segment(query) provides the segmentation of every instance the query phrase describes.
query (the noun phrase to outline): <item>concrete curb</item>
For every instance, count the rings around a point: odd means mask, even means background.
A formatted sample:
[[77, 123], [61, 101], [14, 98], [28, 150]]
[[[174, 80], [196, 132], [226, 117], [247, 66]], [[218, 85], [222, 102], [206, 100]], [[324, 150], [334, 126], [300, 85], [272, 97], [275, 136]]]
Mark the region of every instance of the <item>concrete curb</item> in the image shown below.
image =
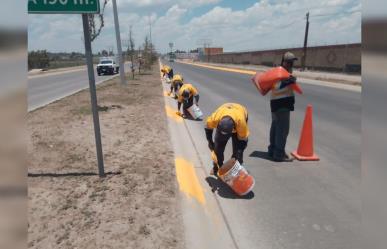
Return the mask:
[[187, 249], [195, 249], [199, 248], [206, 249], [220, 248], [229, 249], [237, 249], [238, 247], [234, 237], [230, 230], [221, 207], [215, 195], [211, 192], [207, 183], [205, 180], [208, 174], [199, 155], [185, 120], [176, 115], [175, 101], [166, 94], [168, 87], [162, 80], [162, 86], [168, 119], [168, 125], [175, 158], [176, 175], [180, 190], [180, 200], [185, 232], [185, 244]]

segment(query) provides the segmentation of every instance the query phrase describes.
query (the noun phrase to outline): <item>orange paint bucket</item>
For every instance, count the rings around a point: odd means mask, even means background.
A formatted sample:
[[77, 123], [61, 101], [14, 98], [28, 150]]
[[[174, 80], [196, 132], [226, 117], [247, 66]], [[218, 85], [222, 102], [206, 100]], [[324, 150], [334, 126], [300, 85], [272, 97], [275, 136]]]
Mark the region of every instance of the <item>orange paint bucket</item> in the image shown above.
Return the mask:
[[219, 169], [218, 174], [222, 181], [232, 188], [235, 193], [240, 196], [247, 195], [253, 188], [255, 184], [255, 180], [247, 171], [236, 159], [231, 159], [227, 162]]
[[[291, 75], [287, 70], [282, 67], [278, 67], [271, 69], [263, 73], [257, 73], [252, 79], [253, 84], [255, 85], [258, 90], [263, 96], [265, 95], [272, 89], [273, 85], [279, 81], [283, 80], [288, 79]], [[303, 92], [302, 91], [300, 87], [297, 83], [291, 86], [294, 91], [301, 94]]]

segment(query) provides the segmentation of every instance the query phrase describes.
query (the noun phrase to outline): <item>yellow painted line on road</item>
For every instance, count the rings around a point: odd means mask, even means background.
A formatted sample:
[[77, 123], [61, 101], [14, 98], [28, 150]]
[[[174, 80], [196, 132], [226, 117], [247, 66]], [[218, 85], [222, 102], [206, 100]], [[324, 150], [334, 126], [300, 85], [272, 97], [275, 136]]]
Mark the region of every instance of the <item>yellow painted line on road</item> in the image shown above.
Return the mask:
[[256, 73], [256, 71], [248, 70], [239, 69], [223, 67], [207, 65], [203, 64], [196, 63], [182, 62], [178, 62], [181, 63], [195, 66], [212, 69], [229, 72], [242, 73], [240, 74], [255, 75]]
[[168, 105], [166, 105], [165, 108], [167, 116], [176, 122], [181, 123], [183, 122], [183, 118], [180, 116], [176, 114], [177, 110], [178, 109], [174, 109]]
[[179, 185], [180, 191], [184, 193], [188, 196], [197, 200], [201, 205], [205, 205], [206, 201], [203, 189], [196, 174], [193, 164], [181, 157], [176, 157], [175, 162], [176, 174]]

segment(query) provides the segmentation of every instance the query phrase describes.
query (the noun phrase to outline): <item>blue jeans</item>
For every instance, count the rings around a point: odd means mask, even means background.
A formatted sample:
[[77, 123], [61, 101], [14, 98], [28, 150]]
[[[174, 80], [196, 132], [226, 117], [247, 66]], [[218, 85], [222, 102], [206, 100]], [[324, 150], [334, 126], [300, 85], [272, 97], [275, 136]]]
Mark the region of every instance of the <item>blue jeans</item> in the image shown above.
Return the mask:
[[268, 150], [269, 155], [275, 159], [281, 159], [285, 157], [285, 149], [290, 126], [290, 111], [278, 111], [276, 112], [272, 112], [272, 122], [270, 132], [270, 144]]

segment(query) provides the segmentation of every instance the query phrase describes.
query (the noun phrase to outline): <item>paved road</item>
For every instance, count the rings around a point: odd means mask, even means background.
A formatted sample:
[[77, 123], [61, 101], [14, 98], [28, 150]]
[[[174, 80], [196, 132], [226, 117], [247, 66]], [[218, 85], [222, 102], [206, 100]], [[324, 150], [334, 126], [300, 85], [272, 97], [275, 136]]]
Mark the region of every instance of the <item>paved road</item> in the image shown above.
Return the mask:
[[[349, 249], [360, 248], [361, 203], [360, 194], [361, 160], [361, 93], [359, 92], [314, 85], [300, 81], [305, 94], [296, 98], [296, 110], [291, 117], [291, 130], [287, 147], [289, 151], [296, 149], [307, 103], [314, 106], [315, 149], [322, 161], [312, 162], [275, 163], [264, 159], [263, 153], [267, 148], [270, 123], [270, 110], [268, 97], [261, 97], [250, 81], [251, 76], [242, 74], [218, 71], [179, 63], [171, 63], [175, 73], [181, 73], [186, 81], [195, 85], [200, 93], [200, 106], [206, 117], [224, 102], [237, 102], [247, 106], [249, 113], [249, 124], [251, 132], [248, 148], [245, 153], [245, 165], [256, 180], [254, 194], [244, 199], [237, 199], [227, 191], [217, 191], [218, 199], [230, 231], [238, 248], [279, 249], [283, 248], [294, 249], [298, 248], [307, 249]], [[209, 155], [201, 122], [187, 121], [187, 126], [207, 170], [211, 168]]]
[[[82, 89], [88, 88], [89, 85], [88, 80], [88, 76], [86, 68], [81, 69], [77, 69], [64, 72], [56, 72], [38, 75], [29, 76], [28, 83], [28, 109], [29, 111], [45, 105], [59, 99], [72, 94]], [[118, 75], [110, 76], [98, 76], [95, 71], [96, 82], [97, 84], [116, 76]], [[128, 70], [128, 66], [126, 66], [126, 70]]]

